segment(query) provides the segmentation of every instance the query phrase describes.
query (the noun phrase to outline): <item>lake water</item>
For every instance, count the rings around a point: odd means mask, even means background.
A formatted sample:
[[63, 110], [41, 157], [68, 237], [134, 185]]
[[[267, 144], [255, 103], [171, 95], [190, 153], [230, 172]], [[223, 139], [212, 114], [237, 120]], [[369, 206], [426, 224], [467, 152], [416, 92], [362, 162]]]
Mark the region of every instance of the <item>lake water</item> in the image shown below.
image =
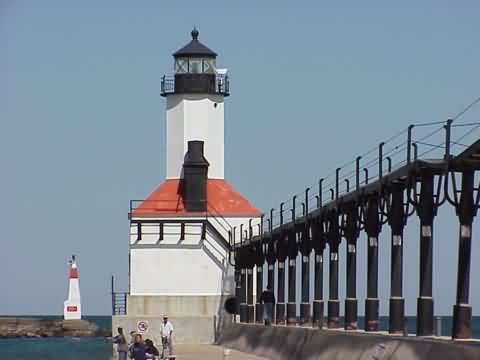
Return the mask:
[[[56, 338], [31, 338], [9, 339], [0, 339], [0, 360], [26, 360], [37, 359], [46, 360], [108, 360], [111, 358], [112, 350], [111, 340], [103, 338], [83, 338], [60, 337]], [[101, 328], [111, 329], [111, 316], [86, 316], [85, 319], [93, 321]], [[452, 321], [451, 317], [444, 316], [442, 319], [442, 334], [447, 336], [450, 335]], [[473, 317], [473, 330], [475, 338], [480, 338], [480, 315]], [[410, 333], [414, 333], [416, 324], [415, 317], [408, 317], [408, 327]], [[388, 326], [388, 317], [380, 317], [380, 325], [382, 330], [386, 330]], [[62, 318], [55, 316], [38, 316], [37, 318], [49, 318], [47, 319]], [[359, 327], [363, 326], [363, 317], [359, 317]], [[27, 316], [31, 318], [34, 316]]]

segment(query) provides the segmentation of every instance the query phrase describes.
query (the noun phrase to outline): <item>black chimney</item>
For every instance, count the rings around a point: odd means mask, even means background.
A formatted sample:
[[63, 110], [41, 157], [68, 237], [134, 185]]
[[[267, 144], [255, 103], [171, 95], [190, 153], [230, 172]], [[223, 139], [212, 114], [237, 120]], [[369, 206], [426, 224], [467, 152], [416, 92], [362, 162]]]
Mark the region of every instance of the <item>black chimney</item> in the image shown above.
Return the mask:
[[188, 149], [184, 159], [183, 170], [183, 199], [185, 207], [187, 211], [203, 212], [207, 210], [207, 177], [209, 164], [204, 155], [204, 141], [188, 141]]

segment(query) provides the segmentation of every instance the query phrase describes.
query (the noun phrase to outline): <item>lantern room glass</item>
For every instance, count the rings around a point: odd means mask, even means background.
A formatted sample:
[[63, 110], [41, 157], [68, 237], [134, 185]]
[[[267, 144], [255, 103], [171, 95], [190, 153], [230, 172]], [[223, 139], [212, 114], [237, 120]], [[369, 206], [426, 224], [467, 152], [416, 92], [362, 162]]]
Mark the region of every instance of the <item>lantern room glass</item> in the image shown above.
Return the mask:
[[215, 73], [216, 62], [214, 58], [176, 58], [175, 61], [175, 73], [178, 74], [190, 73], [195, 74], [206, 73], [211, 74]]

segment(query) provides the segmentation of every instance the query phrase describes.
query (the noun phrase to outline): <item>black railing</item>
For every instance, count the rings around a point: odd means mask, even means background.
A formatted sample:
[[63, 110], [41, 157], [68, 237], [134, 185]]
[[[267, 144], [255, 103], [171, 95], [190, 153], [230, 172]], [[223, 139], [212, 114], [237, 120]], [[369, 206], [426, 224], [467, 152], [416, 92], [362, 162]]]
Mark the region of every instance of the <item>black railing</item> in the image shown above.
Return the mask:
[[115, 289], [114, 282], [114, 276], [112, 276], [111, 279], [111, 285], [112, 307], [112, 315], [126, 315], [127, 311], [127, 304], [128, 292], [115, 292], [114, 287]]
[[164, 75], [161, 80], [161, 95], [163, 96], [166, 94], [173, 93], [175, 90], [175, 82], [174, 77], [167, 77]]
[[[204, 92], [221, 94], [227, 96], [229, 95], [229, 77], [226, 75], [222, 75], [218, 74], [215, 76], [214, 85], [212, 80], [211, 87], [210, 84], [206, 87], [202, 85], [199, 89], [192, 91], [195, 92]], [[165, 96], [177, 92], [183, 93], [186, 92], [185, 87], [184, 81], [182, 81], [182, 85], [180, 89], [175, 83], [175, 76], [168, 76], [168, 77], [164, 75], [161, 79], [161, 87], [160, 92], [161, 96]], [[190, 75], [192, 76], [196, 74], [187, 74]], [[201, 82], [204, 83], [204, 81]]]
[[127, 301], [128, 293], [126, 292], [116, 292], [112, 293], [112, 315], [126, 315], [127, 309]]

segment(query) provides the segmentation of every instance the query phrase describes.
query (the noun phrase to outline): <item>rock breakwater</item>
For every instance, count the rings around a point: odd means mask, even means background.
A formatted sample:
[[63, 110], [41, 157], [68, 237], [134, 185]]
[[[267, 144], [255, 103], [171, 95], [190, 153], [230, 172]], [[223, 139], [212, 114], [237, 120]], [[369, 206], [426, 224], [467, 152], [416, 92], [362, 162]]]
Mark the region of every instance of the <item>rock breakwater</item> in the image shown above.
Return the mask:
[[61, 320], [57, 319], [53, 320], [47, 319], [13, 318], [9, 317], [5, 318], [0, 317], [0, 338], [29, 337], [40, 337], [71, 336], [75, 337], [94, 336], [112, 336], [109, 330], [101, 329], [95, 324], [85, 320]]

